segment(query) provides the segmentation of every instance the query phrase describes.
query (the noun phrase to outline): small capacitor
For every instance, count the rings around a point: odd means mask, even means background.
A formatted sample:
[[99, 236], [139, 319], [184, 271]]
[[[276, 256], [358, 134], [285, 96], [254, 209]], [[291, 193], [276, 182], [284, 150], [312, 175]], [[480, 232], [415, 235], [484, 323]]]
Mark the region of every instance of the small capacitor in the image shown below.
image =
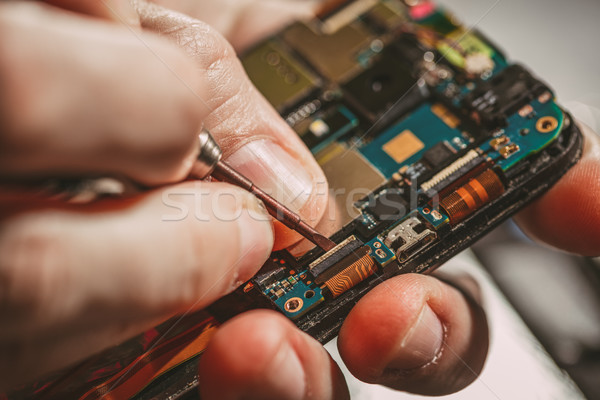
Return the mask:
[[446, 212], [450, 219], [451, 224], [455, 225], [485, 205], [501, 196], [505, 190], [504, 184], [496, 172], [491, 169], [488, 169], [441, 200], [440, 207]]

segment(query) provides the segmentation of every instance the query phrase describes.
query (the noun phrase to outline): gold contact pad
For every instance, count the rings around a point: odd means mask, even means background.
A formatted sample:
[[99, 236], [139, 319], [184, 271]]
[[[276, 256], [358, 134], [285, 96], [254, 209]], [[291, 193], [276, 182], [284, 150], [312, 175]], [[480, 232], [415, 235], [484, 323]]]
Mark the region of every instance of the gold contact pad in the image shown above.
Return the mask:
[[410, 130], [405, 130], [385, 144], [382, 148], [396, 163], [400, 164], [417, 153], [425, 147], [424, 143]]

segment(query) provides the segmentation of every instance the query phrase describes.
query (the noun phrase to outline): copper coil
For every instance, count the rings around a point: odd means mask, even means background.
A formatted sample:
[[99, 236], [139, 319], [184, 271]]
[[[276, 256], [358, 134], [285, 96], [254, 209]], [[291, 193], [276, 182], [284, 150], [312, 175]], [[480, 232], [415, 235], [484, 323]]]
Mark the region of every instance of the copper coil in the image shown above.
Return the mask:
[[450, 221], [453, 225], [457, 224], [482, 207], [501, 196], [504, 192], [505, 188], [499, 176], [492, 169], [488, 169], [444, 198], [440, 203], [441, 208], [448, 214]]

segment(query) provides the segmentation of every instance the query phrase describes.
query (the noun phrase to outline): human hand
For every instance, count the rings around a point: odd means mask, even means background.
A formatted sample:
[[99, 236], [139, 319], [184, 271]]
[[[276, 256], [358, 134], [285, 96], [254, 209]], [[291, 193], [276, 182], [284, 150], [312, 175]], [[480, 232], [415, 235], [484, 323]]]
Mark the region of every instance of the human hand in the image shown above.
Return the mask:
[[[125, 1], [79, 2], [52, 0], [55, 5], [75, 7], [83, 16], [35, 2], [0, 4], [0, 133], [0, 176], [2, 180], [0, 223], [0, 384], [1, 390], [83, 358], [153, 326], [176, 313], [204, 307], [252, 276], [270, 254], [274, 241], [272, 222], [254, 196], [227, 184], [203, 182], [176, 184], [186, 177], [197, 152], [197, 133], [203, 123], [222, 144], [225, 158], [314, 224], [323, 211], [323, 201], [317, 196], [314, 182], [325, 182], [320, 169], [300, 140], [249, 82], [230, 45], [213, 29], [199, 22], [193, 24], [201, 40], [172, 32], [181, 41], [192, 40], [186, 48], [192, 59], [172, 43], [142, 29], [137, 14]], [[150, 188], [142, 194], [122, 199], [102, 199], [89, 204], [75, 204], [33, 195], [28, 183], [39, 178], [105, 176], [126, 177]], [[286, 246], [299, 239], [283, 229], [278, 233], [275, 246]]]

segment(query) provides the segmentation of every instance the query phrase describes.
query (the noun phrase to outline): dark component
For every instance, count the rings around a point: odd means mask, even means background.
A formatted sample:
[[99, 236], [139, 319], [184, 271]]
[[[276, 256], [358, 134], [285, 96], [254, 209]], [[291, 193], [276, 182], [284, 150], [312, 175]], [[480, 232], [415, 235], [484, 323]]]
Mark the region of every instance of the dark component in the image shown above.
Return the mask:
[[543, 93], [550, 90], [545, 84], [535, 78], [525, 69], [519, 65], [511, 65], [486, 82], [480, 81], [475, 89], [464, 98], [462, 102], [463, 107], [467, 109], [472, 118], [479, 123], [489, 127], [506, 126], [508, 117], [513, 114]]
[[405, 200], [403, 195], [404, 191], [397, 189], [387, 189], [379, 194], [366, 209], [380, 221], [389, 220], [397, 221], [402, 218], [408, 213], [409, 205], [407, 201]]
[[[422, 44], [418, 40], [415, 35], [406, 33], [399, 36], [392, 45], [396, 48], [400, 55], [400, 60], [404, 61], [409, 66], [415, 66], [423, 62], [425, 52], [433, 50], [423, 48]], [[437, 62], [439, 57], [436, 57]]]
[[461, 180], [475, 173], [483, 168], [488, 164], [485, 156], [481, 155], [471, 160], [470, 160], [459, 168], [452, 172], [445, 178], [429, 188], [426, 192], [430, 196], [443, 191], [448, 188], [461, 184]]
[[321, 262], [315, 265], [311, 265], [310, 271], [313, 277], [317, 277], [327, 270], [363, 245], [363, 242], [357, 239], [349, 242], [349, 244], [341, 248], [326, 258]]
[[328, 269], [324, 272], [315, 277], [315, 283], [320, 285], [328, 281], [342, 271], [358, 261], [363, 257], [369, 254], [371, 250], [369, 246], [363, 246], [351, 252], [351, 253], [334, 264]]
[[286, 271], [284, 267], [272, 258], [269, 258], [254, 277], [253, 282], [263, 289], [276, 282], [282, 279], [286, 276]]
[[354, 116], [351, 114], [343, 114], [338, 106], [334, 109], [326, 112], [320, 118], [327, 125], [328, 131], [322, 135], [317, 135], [309, 129], [301, 137], [307, 147], [311, 149], [328, 139], [334, 134], [337, 138], [340, 134], [344, 135], [351, 131], [358, 124], [358, 121], [350, 119], [349, 116]]
[[440, 142], [428, 150], [423, 154], [422, 160], [426, 163], [432, 168], [437, 168], [442, 166], [455, 154], [455, 150], [450, 147], [447, 142]]
[[418, 105], [422, 103], [426, 95], [417, 84], [417, 80], [413, 77], [412, 72], [402, 61], [402, 56], [392, 48], [388, 48], [382, 53], [381, 57], [373, 66], [366, 70], [343, 86], [344, 91], [348, 94], [347, 98], [353, 106], [362, 112], [369, 120], [374, 121], [386, 113], [385, 118], [389, 122], [397, 119]]
[[270, 215], [288, 227], [294, 230], [313, 243], [322, 249], [328, 251], [335, 247], [335, 243], [315, 230], [305, 222], [301, 220], [300, 216], [290, 210], [282, 204], [257, 187], [248, 179], [236, 171], [225, 162], [219, 161], [216, 165], [212, 175], [216, 179], [236, 185], [250, 192], [263, 202]]

